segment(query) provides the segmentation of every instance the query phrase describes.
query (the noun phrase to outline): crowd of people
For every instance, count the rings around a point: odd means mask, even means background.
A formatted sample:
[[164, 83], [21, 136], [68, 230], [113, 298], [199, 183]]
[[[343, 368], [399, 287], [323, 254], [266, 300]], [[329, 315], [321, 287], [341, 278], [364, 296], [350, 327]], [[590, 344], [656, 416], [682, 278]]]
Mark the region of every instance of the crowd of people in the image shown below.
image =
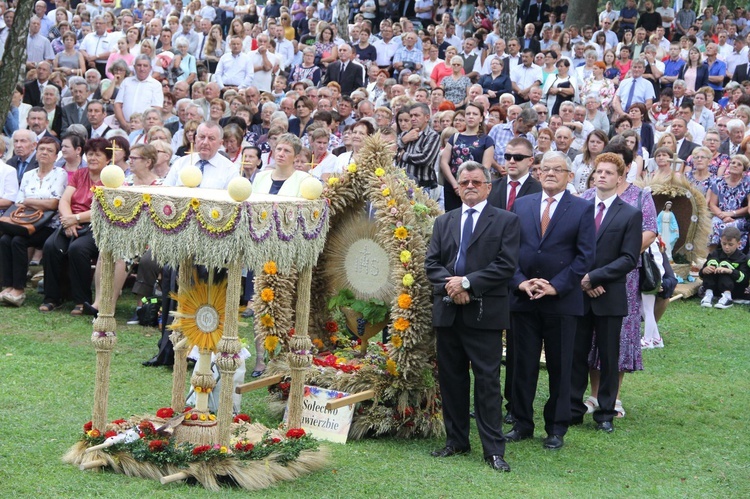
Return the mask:
[[[611, 151], [623, 158], [623, 180], [614, 188], [618, 198], [641, 214], [639, 254], [650, 249], [666, 277], [660, 295], [641, 295], [636, 266], [624, 274], [627, 309], [618, 332], [619, 346], [614, 372], [610, 351], [603, 355], [595, 338], [590, 352], [577, 352], [590, 369], [591, 395], [575, 410], [603, 415], [625, 416], [618, 392], [624, 373], [643, 369], [641, 350], [665, 346], [655, 324], [669, 303], [671, 249], [662, 256], [665, 226], [650, 194], [633, 183], [651, 175], [682, 175], [706, 196], [714, 227], [708, 245], [717, 268], [739, 260], [734, 251], [747, 251], [750, 138], [750, 9], [709, 6], [697, 13], [689, 0], [676, 12], [669, 0], [626, 1], [618, 12], [610, 1], [593, 24], [580, 25], [567, 19], [568, 0], [526, 0], [519, 5], [517, 36], [502, 38], [498, 2], [457, 0], [349, 0], [348, 34], [338, 32], [338, 2], [227, 0], [151, 0], [36, 1], [30, 23], [24, 81], [16, 85], [0, 143], [6, 163], [0, 164], [0, 212], [14, 205], [60, 213], [30, 237], [3, 235], [0, 239], [1, 301], [14, 306], [23, 306], [29, 261], [44, 263], [44, 299], [40, 312], [52, 312], [72, 297], [72, 315], [96, 314], [98, 277], [89, 271], [98, 251], [89, 227], [93, 186], [100, 185], [100, 169], [112, 162], [124, 169], [127, 185], [180, 185], [179, 172], [198, 154], [204, 174], [201, 188], [224, 188], [237, 174], [251, 179], [255, 191], [295, 195], [303, 172], [324, 181], [345, 171], [369, 136], [379, 132], [391, 145], [395, 163], [447, 212], [466, 206], [466, 188], [461, 181], [462, 165], [475, 161], [489, 176], [488, 203], [511, 212], [517, 201], [557, 178], [573, 199], [595, 200], [598, 158]], [[525, 439], [533, 430], [527, 405], [515, 409], [514, 368], [520, 368], [527, 383], [531, 366], [513, 360], [515, 335], [508, 334], [507, 421], [518, 424], [508, 439]], [[727, 309], [743, 290], [740, 273], [702, 270], [713, 287], [701, 304]], [[141, 257], [135, 293], [151, 295], [160, 269], [147, 252]], [[1, 2], [0, 50], [4, 50], [16, 15], [11, 2]], [[554, 402], [545, 411], [550, 435], [563, 436], [556, 420]], [[548, 294], [550, 282], [533, 281], [527, 292]], [[116, 285], [120, 289], [127, 276], [126, 262], [118, 262]], [[245, 299], [252, 298], [252, 276], [248, 276]], [[253, 376], [263, 373], [263, 359], [258, 357]], [[640, 333], [641, 315], [646, 315], [646, 335]], [[519, 351], [534, 351], [536, 346], [525, 343]], [[582, 396], [580, 370], [575, 395]], [[557, 368], [547, 355], [550, 374]], [[606, 363], [606, 383], [599, 373]]]

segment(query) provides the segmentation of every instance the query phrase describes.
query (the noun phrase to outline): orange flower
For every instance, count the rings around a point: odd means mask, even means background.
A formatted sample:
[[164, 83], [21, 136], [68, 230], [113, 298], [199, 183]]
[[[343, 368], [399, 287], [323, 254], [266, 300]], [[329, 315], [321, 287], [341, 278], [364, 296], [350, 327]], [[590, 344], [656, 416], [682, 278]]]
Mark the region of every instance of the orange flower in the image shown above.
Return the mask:
[[265, 273], [269, 275], [275, 275], [277, 272], [277, 267], [275, 262], [273, 261], [269, 261], [264, 264], [263, 270], [264, 272]]
[[394, 321], [393, 326], [396, 331], [402, 332], [406, 330], [410, 325], [410, 321], [406, 319], [402, 318], [399, 318]]
[[403, 341], [401, 337], [398, 335], [393, 335], [391, 338], [391, 343], [395, 348], [399, 348], [403, 345]]
[[404, 240], [409, 236], [407, 228], [403, 226], [398, 226], [394, 231], [394, 236], [398, 239]]
[[270, 288], [264, 288], [261, 292], [260, 296], [261, 298], [264, 302], [268, 302], [273, 301], [275, 296], [274, 291]]
[[410, 295], [405, 293], [403, 293], [399, 295], [398, 300], [398, 306], [403, 309], [409, 309], [412, 303], [412, 299]]

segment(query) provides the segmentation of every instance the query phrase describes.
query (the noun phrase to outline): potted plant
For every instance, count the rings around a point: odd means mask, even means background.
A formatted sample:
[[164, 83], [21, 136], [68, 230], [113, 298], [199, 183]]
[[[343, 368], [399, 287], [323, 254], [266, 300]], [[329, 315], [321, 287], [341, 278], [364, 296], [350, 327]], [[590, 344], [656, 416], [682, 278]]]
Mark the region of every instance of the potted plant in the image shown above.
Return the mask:
[[329, 299], [327, 307], [331, 310], [338, 309], [343, 313], [346, 319], [347, 328], [362, 341], [360, 349], [363, 354], [367, 351], [367, 341], [385, 328], [388, 322], [389, 307], [384, 301], [375, 299], [358, 299], [351, 290], [344, 288]]

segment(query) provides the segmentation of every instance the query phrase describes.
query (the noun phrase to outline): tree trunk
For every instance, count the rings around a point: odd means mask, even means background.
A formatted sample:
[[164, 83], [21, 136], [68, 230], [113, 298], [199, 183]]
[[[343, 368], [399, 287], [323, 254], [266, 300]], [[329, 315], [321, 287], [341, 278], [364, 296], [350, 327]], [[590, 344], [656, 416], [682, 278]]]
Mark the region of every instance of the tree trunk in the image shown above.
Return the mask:
[[500, 0], [499, 8], [500, 14], [500, 36], [507, 42], [508, 39], [516, 36], [517, 32], [517, 26], [520, 21], [518, 18], [519, 7], [517, 1], [513, 0]]
[[598, 0], [570, 0], [567, 13], [565, 28], [567, 28], [572, 25], [577, 25], [582, 33], [583, 26], [587, 25], [596, 26], [598, 22]]
[[[13, 22], [7, 39], [4, 53], [0, 66], [0, 116], [8, 116], [15, 85], [19, 82], [22, 72], [25, 78], [27, 36], [29, 32], [29, 23], [33, 12], [34, 4], [33, 0], [32, 1], [18, 2]], [[5, 121], [0, 123], [1, 129]]]
[[349, 2], [347, 1], [339, 1], [337, 9], [338, 15], [336, 22], [335, 20], [338, 30], [338, 34], [342, 39], [348, 43], [350, 42], [349, 31], [348, 32]]

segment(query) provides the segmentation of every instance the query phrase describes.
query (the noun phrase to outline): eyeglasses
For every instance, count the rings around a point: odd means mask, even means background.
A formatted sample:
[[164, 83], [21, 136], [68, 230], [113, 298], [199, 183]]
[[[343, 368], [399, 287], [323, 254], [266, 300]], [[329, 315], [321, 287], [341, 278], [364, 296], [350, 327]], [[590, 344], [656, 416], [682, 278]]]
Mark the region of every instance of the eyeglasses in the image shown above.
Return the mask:
[[489, 182], [478, 180], [464, 180], [457, 183], [462, 187], [467, 187], [471, 185], [475, 187], [479, 187], [484, 184], [489, 184]]
[[510, 161], [511, 159], [516, 162], [519, 162], [532, 157], [531, 155], [505, 153], [503, 158], [507, 161]]
[[559, 175], [565, 172], [569, 172], [570, 170], [559, 167], [543, 167], [540, 169], [542, 173], [552, 173], [556, 175]]
[[131, 155], [129, 159], [131, 163], [132, 162], [143, 159], [142, 157], [132, 156]]
[[707, 156], [693, 156], [694, 161], [695, 159], [706, 160], [711, 159]]

